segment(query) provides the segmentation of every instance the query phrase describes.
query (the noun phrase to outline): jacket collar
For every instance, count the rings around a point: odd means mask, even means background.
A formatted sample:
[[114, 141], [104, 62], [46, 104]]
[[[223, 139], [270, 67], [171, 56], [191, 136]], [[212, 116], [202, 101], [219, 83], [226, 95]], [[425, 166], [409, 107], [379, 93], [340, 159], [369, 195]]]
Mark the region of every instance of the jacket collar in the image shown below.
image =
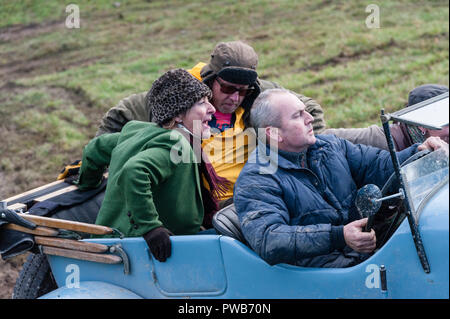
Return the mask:
[[[264, 145], [258, 141], [258, 145], [255, 150], [250, 156], [248, 160], [261, 166], [265, 166], [269, 167], [269, 165], [276, 165], [284, 169], [302, 169], [297, 165], [296, 165], [290, 160], [286, 158], [277, 150], [271, 149], [268, 145]], [[322, 147], [326, 145], [326, 142], [320, 138], [316, 138], [316, 143], [308, 148], [306, 155], [308, 159], [312, 156], [315, 156], [317, 151], [322, 149]]]

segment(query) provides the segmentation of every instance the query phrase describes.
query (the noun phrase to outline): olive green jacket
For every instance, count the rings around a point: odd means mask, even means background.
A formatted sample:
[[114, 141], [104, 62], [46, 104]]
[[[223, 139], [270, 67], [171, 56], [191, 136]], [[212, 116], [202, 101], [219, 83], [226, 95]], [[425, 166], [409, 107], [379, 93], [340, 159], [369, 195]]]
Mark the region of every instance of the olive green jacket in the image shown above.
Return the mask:
[[[132, 120], [149, 121], [151, 110], [146, 107], [146, 96], [147, 92], [143, 92], [141, 93], [135, 94], [123, 99], [114, 107], [107, 112], [102, 119], [98, 130], [96, 136], [106, 133], [110, 133], [119, 132], [126, 123]], [[293, 93], [305, 104], [307, 112], [311, 114], [314, 118], [313, 126], [315, 134], [320, 134], [325, 129], [325, 125], [323, 109], [315, 100], [300, 94], [290, 91]], [[277, 83], [264, 80], [258, 80], [262, 91], [274, 88], [282, 88]]]
[[203, 220], [203, 208], [198, 165], [192, 148], [184, 136], [179, 131], [161, 128], [154, 123], [131, 121], [125, 125], [120, 133], [107, 134], [94, 138], [84, 149], [81, 169], [78, 183], [81, 190], [87, 189], [97, 186], [101, 180], [105, 168], [109, 165], [109, 176], [104, 200], [97, 218], [96, 223], [118, 229], [128, 237], [135, 237], [140, 236], [157, 227], [164, 226], [177, 235], [198, 233]]
[[380, 126], [372, 125], [366, 128], [329, 128], [323, 131], [322, 134], [330, 134], [347, 140], [355, 144], [362, 144], [376, 147], [381, 149], [388, 150], [388, 147], [385, 135], [383, 130]]

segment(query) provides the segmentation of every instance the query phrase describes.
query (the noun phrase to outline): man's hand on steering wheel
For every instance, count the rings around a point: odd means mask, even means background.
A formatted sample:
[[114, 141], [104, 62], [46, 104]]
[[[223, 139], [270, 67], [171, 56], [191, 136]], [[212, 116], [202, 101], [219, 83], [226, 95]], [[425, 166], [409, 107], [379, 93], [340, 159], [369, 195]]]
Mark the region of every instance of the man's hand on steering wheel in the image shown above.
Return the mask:
[[428, 149], [428, 150], [433, 151], [437, 150], [442, 148], [445, 151], [448, 156], [449, 152], [449, 145], [441, 139], [438, 137], [431, 136], [425, 140], [425, 142], [418, 146], [418, 150], [420, 151]]

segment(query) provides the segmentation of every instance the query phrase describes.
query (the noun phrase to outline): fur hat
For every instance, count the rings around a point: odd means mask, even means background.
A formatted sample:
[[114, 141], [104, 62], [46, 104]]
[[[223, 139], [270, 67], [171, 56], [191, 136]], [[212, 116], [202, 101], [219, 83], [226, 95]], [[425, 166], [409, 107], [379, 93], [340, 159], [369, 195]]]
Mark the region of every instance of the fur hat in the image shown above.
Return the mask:
[[171, 120], [178, 115], [182, 114], [188, 110], [203, 97], [211, 98], [212, 93], [208, 86], [198, 80], [184, 69], [176, 69], [168, 71], [154, 82], [146, 97], [147, 106], [151, 111], [151, 121], [161, 125]]

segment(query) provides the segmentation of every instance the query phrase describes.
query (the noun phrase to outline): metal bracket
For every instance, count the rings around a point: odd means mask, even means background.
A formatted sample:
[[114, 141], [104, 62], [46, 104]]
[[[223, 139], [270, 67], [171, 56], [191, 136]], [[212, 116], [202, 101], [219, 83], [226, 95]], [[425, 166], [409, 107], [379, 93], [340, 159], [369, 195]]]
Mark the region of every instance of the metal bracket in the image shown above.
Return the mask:
[[384, 109], [381, 111], [382, 113], [380, 117], [382, 123], [386, 123], [390, 121], [389, 120], [391, 119], [391, 117], [389, 114], [385, 114], [384, 111]]
[[381, 265], [380, 268], [380, 273], [381, 291], [383, 292], [387, 292], [387, 282], [386, 273], [386, 269], [385, 265]]
[[58, 229], [59, 232], [58, 237], [69, 239], [71, 239], [80, 240], [84, 238], [78, 233], [73, 231], [62, 229]]
[[[410, 228], [415, 246], [417, 251], [418, 256], [425, 273], [430, 273], [430, 267], [429, 263], [418, 228], [415, 223], [412, 213], [413, 206], [408, 194], [408, 192], [404, 192], [405, 200], [404, 200], [406, 212], [407, 217]], [[390, 117], [389, 114], [385, 114], [383, 109], [380, 116], [382, 123], [393, 165], [395, 174], [398, 180], [400, 185], [400, 189], [404, 190], [406, 189], [405, 185], [406, 185], [403, 174], [401, 174], [401, 166], [398, 158], [396, 154], [393, 138], [390, 131], [389, 122]]]
[[116, 244], [111, 246], [110, 245], [109, 252], [119, 255], [122, 259], [124, 266], [124, 274], [127, 275], [130, 273], [130, 266], [129, 259], [125, 251], [120, 244]]
[[111, 228], [113, 229], [113, 233], [117, 234], [121, 240], [122, 239], [126, 236], [122, 233], [122, 232], [115, 228]]

